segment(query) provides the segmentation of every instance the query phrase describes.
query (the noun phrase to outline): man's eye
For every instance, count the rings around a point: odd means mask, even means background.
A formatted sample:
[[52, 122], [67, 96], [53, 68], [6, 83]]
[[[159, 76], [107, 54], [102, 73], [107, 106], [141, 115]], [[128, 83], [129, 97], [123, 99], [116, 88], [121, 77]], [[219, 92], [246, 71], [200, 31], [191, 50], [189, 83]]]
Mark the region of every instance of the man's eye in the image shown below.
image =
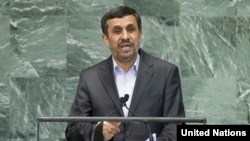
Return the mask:
[[114, 33], [118, 34], [119, 32], [120, 34], [121, 30], [117, 29], [113, 31], [115, 32]]
[[130, 27], [132, 28], [128, 28], [128, 32], [133, 32], [134, 30], [134, 28]]

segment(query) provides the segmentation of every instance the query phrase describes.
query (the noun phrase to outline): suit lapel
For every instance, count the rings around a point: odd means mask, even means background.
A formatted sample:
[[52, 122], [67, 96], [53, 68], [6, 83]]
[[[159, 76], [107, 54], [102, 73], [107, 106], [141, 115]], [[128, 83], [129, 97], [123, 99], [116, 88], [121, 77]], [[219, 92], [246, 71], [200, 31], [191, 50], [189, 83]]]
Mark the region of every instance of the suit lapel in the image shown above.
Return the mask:
[[[110, 57], [105, 63], [107, 64], [102, 65], [100, 69], [100, 74], [99, 72], [100, 79], [106, 91], [110, 98], [116, 106], [116, 108], [119, 108], [120, 106], [120, 104], [118, 92], [116, 86], [115, 80], [114, 79], [114, 75], [112, 62], [112, 58]], [[124, 117], [124, 112], [123, 114], [122, 107], [119, 111], [122, 117], [123, 115]]]
[[[144, 52], [140, 51], [143, 52], [139, 55], [141, 56], [138, 70], [137, 75], [136, 84], [135, 82], [134, 90], [131, 103], [130, 108], [132, 111], [136, 111], [136, 108], [142, 97], [145, 92], [143, 91], [152, 77], [154, 72], [154, 69], [153, 64], [149, 64], [149, 62], [144, 59], [142, 59], [146, 56], [147, 56]], [[128, 116], [132, 116], [133, 115], [130, 111], [128, 115]], [[139, 114], [138, 116], [140, 116]]]

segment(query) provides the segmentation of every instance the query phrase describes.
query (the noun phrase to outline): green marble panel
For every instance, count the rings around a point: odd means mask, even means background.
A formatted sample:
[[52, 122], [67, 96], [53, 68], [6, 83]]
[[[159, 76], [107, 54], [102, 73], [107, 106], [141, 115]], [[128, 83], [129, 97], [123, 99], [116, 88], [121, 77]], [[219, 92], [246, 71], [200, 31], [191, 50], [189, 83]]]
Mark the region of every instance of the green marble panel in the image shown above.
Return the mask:
[[[12, 78], [10, 84], [11, 82], [11, 90], [9, 91], [10, 97], [10, 112], [9, 123], [12, 134], [11, 138], [21, 138], [25, 140], [36, 140], [36, 118], [42, 116], [67, 116], [70, 103], [66, 102], [68, 98], [67, 93], [67, 87], [65, 87], [67, 83], [65, 78], [48, 77], [46, 78]], [[48, 124], [43, 130], [43, 134], [41, 134], [41, 138], [49, 137], [53, 140], [56, 140], [55, 137], [57, 138], [61, 136], [65, 136], [63, 131], [59, 129], [65, 129], [66, 125], [65, 124], [58, 124]], [[49, 130], [45, 130], [48, 128]]]
[[238, 0], [237, 3], [237, 16], [249, 16], [250, 14], [250, 1], [248, 0]]
[[169, 26], [163, 21], [159, 18], [157, 17], [143, 16], [142, 19], [142, 30], [143, 34], [142, 39], [142, 43], [141, 48], [142, 48], [150, 54], [165, 60], [171, 61], [171, 62], [177, 64], [175, 65], [179, 65], [180, 57], [180, 49], [178, 45], [177, 46], [176, 30], [177, 26], [173, 25]]
[[198, 76], [203, 77], [230, 77], [234, 78], [236, 74], [237, 67], [236, 52], [236, 19], [233, 17], [182, 17], [180, 26], [177, 32], [178, 43], [181, 49], [181, 57], [180, 61], [181, 73], [184, 77]]
[[238, 1], [236, 0], [179, 0], [181, 9], [180, 15], [185, 16], [218, 16], [236, 16], [237, 14], [237, 6], [236, 6]]
[[237, 75], [240, 78], [250, 78], [250, 61], [249, 63], [250, 57], [250, 21], [250, 17], [238, 17], [237, 21], [237, 53], [238, 67], [239, 67]]
[[140, 15], [147, 16], [164, 17], [170, 17], [179, 16], [180, 14], [180, 5], [178, 1], [179, 0], [166, 0], [162, 1], [148, 0], [124, 0], [124, 4], [132, 7], [136, 9], [140, 14]]
[[238, 84], [237, 82], [238, 92], [239, 90], [237, 97], [237, 110], [236, 108], [238, 118], [241, 120], [247, 119], [245, 123], [249, 123], [250, 122], [249, 118], [250, 114], [250, 110], [249, 106], [250, 100], [250, 90], [249, 92], [250, 86], [249, 84], [250, 80], [250, 62], [249, 64], [250, 56], [249, 58], [250, 50], [250, 26], [249, 28], [250, 22], [250, 18], [248, 17], [238, 17], [237, 22], [237, 59], [238, 63], [237, 65], [239, 69], [238, 68], [237, 78]]
[[7, 73], [9, 70], [10, 69], [9, 64], [11, 63], [11, 59], [13, 55], [10, 48], [9, 41], [10, 32], [9, 31], [9, 17], [4, 16], [0, 16], [0, 124], [1, 122], [0, 131], [0, 140], [6, 140], [10, 135], [9, 115], [10, 103], [9, 91]]
[[10, 126], [9, 122], [10, 113], [9, 115], [10, 105], [10, 99], [9, 92], [10, 88], [8, 84], [8, 79], [0, 78], [0, 124], [1, 122], [0, 131], [0, 140], [3, 140], [9, 137], [10, 135]]
[[67, 13], [67, 9], [66, 4], [67, 0], [59, 0], [61, 1], [55, 0], [30, 0], [26, 1], [22, 0], [11, 0], [11, 16], [14, 17], [31, 17], [35, 15], [37, 16], [40, 15], [64, 15]]
[[[53, 114], [54, 110], [52, 111], [51, 112], [51, 108], [44, 109], [45, 112], [50, 112], [50, 113], [46, 115], [53, 116], [67, 116], [69, 112], [72, 102], [74, 99], [76, 90], [76, 86], [78, 81], [78, 77], [72, 77], [68, 79], [67, 79], [65, 84], [63, 84], [60, 86], [61, 88], [58, 87], [62, 93], [62, 94], [60, 99], [57, 99], [58, 103], [59, 104], [55, 106], [61, 111], [56, 112], [58, 113], [57, 114]], [[62, 123], [56, 122], [40, 122], [40, 135], [40, 141], [56, 141], [54, 140], [62, 141], [66, 141], [64, 133], [65, 132], [66, 124], [67, 123], [61, 122]], [[37, 116], [46, 116], [45, 114], [41, 114]], [[54, 102], [53, 101], [54, 104], [51, 105], [57, 104]]]
[[91, 16], [72, 16], [68, 18], [68, 27], [69, 25], [67, 36], [67, 45], [68, 43], [67, 50], [68, 54], [67, 55], [67, 68], [68, 76], [78, 76], [80, 71], [85, 68], [97, 63], [98, 62], [104, 59], [110, 55], [110, 51], [106, 46], [102, 40], [101, 36], [102, 34], [100, 20], [101, 16], [95, 16], [89, 15]]
[[10, 34], [9, 27], [9, 17], [4, 16], [0, 16], [0, 33], [0, 57], [1, 55], [0, 64], [1, 68], [0, 71], [0, 78], [4, 78], [9, 70], [10, 59], [12, 56], [9, 42], [10, 41], [9, 38]]
[[234, 124], [247, 123], [249, 118], [245, 117], [239, 117], [237, 109], [243, 109], [238, 105], [237, 94], [236, 79], [224, 78], [207, 78], [193, 77], [183, 78], [183, 89], [185, 108], [187, 113], [187, 117], [202, 117], [207, 118], [208, 124]]
[[11, 76], [24, 76], [20, 73], [26, 71], [26, 77], [52, 76], [66, 76], [66, 16], [34, 16], [29, 18], [18, 18], [12, 19], [11, 27], [10, 32], [11, 30], [11, 39], [10, 44], [13, 49], [20, 64], [23, 64], [24, 66], [20, 68], [16, 68], [15, 70], [11, 70]]
[[10, 0], [0, 0], [0, 15], [7, 16], [9, 16], [10, 12]]
[[68, 0], [67, 3], [67, 14], [69, 15], [85, 16], [93, 15], [94, 16], [98, 16], [103, 15], [105, 11], [114, 6], [119, 5], [123, 5], [123, 0], [110, 0], [106, 1], [102, 0]]
[[250, 109], [249, 105], [250, 101], [250, 84], [249, 86], [250, 82], [250, 78], [248, 77], [249, 78], [244, 78], [238, 79], [237, 88], [238, 88], [237, 99], [237, 110], [236, 108], [237, 113], [237, 117], [238, 121], [245, 121], [242, 123], [246, 124], [249, 124], [250, 122], [250, 118], [249, 120], [250, 114]]

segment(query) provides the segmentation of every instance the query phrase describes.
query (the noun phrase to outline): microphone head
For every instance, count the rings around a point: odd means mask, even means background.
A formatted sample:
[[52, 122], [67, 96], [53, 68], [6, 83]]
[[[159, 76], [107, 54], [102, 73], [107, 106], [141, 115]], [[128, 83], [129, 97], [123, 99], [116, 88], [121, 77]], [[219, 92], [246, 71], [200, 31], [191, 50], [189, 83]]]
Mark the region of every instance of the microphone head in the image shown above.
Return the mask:
[[127, 102], [129, 98], [129, 94], [125, 94], [124, 98], [124, 102]]
[[125, 100], [124, 97], [121, 97], [120, 100], [120, 104], [123, 105]]
[[120, 99], [120, 103], [122, 106], [128, 101], [129, 97], [128, 93], [127, 95], [126, 93], [123, 98], [122, 96]]

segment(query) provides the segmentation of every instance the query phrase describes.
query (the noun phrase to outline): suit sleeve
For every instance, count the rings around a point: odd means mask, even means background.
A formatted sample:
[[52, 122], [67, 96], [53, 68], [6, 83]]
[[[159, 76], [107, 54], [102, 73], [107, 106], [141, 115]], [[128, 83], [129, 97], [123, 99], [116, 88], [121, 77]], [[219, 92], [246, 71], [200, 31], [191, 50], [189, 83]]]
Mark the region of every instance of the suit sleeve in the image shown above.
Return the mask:
[[[79, 81], [78, 83], [76, 96], [72, 104], [70, 111], [69, 116], [79, 117], [83, 117], [90, 116], [92, 108], [89, 97], [83, 73], [82, 74], [81, 72]], [[66, 128], [65, 134], [67, 141], [91, 141], [91, 136], [96, 123], [87, 123], [73, 122], [69, 122]], [[102, 131], [102, 124], [100, 124], [96, 127], [95, 132], [95, 141], [98, 141], [103, 140]]]
[[[167, 79], [166, 86], [164, 101], [163, 116], [166, 117], [185, 117], [185, 113], [182, 95], [181, 84], [179, 72], [178, 67], [174, 66], [170, 71], [169, 75]], [[166, 123], [164, 126], [162, 131], [158, 137], [158, 141], [176, 141], [177, 139], [176, 135], [177, 131], [177, 124], [170, 123]]]

